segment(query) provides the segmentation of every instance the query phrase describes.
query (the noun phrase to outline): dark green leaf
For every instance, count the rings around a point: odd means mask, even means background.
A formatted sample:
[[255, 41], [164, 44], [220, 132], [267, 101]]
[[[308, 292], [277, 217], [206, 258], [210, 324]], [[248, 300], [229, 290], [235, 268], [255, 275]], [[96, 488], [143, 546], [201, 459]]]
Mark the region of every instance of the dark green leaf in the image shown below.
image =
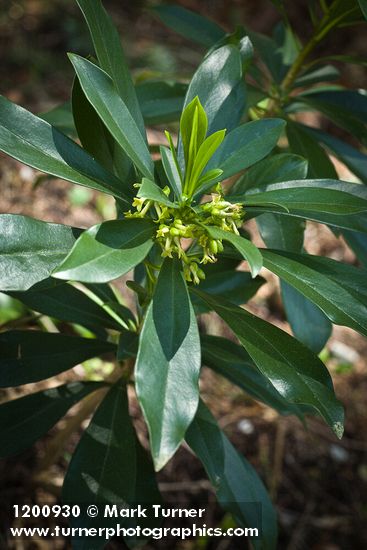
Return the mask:
[[16, 330], [0, 333], [0, 342], [1, 357], [0, 366], [0, 387], [6, 387], [17, 386], [49, 378], [67, 370], [86, 360], [106, 352], [116, 351], [116, 346], [108, 342], [54, 333], [49, 333], [34, 331], [22, 331]]
[[333, 323], [348, 326], [356, 330], [362, 334], [367, 335], [367, 303], [366, 299], [367, 289], [367, 272], [331, 259], [305, 254], [297, 254], [281, 251], [262, 250], [265, 267], [280, 277], [287, 283], [295, 288], [320, 308]]
[[343, 430], [343, 408], [335, 397], [330, 376], [323, 363], [308, 348], [286, 333], [275, 326], [222, 299], [218, 296], [212, 297], [199, 291], [195, 290], [203, 300], [207, 302], [222, 318], [236, 335], [262, 374], [268, 378], [273, 385], [286, 400], [296, 404], [308, 405], [318, 412], [333, 429], [337, 436], [341, 437]]
[[362, 122], [367, 123], [367, 94], [363, 91], [351, 90], [319, 91], [316, 89], [302, 94], [302, 101], [310, 102], [310, 104], [320, 106], [321, 104], [327, 106], [327, 109], [334, 108], [338, 111], [344, 113], [349, 113], [349, 115], [355, 117]]
[[193, 309], [187, 291], [186, 284], [180, 271], [179, 263], [167, 258], [161, 268], [153, 300], [148, 309], [141, 335], [138, 355], [136, 363], [136, 391], [149, 429], [152, 452], [156, 470], [160, 470], [174, 454], [184, 437], [185, 433], [195, 414], [199, 399], [198, 380], [201, 362], [199, 334]]
[[305, 225], [305, 221], [295, 218], [283, 217], [277, 214], [268, 213], [257, 216], [256, 220], [261, 236], [268, 248], [276, 248], [280, 249], [301, 251], [303, 245]]
[[[220, 294], [231, 302], [238, 305], [246, 303], [249, 299], [253, 297], [265, 281], [262, 277], [256, 277], [254, 280], [249, 273], [235, 270], [208, 270], [204, 268], [206, 276], [205, 280], [200, 282], [200, 289], [210, 294]], [[209, 311], [208, 306], [194, 294], [191, 299], [197, 314]], [[208, 264], [208, 265], [216, 267], [216, 264]]]
[[153, 245], [152, 237], [154, 232], [154, 224], [147, 219], [125, 219], [105, 222], [92, 227], [81, 235], [68, 255], [52, 274], [55, 278], [83, 281], [81, 282], [104, 283], [110, 281], [128, 272], [145, 258]]
[[163, 191], [155, 182], [150, 180], [146, 178], [143, 178], [137, 194], [138, 197], [141, 198], [152, 200], [165, 205], [171, 208], [177, 208], [177, 205], [172, 202]]
[[285, 24], [281, 20], [274, 29], [272, 34], [274, 39], [279, 46], [277, 50], [282, 56], [282, 62], [284, 66], [289, 67], [293, 63], [294, 63], [302, 47], [298, 38], [289, 24]]
[[297, 78], [294, 83], [293, 88], [300, 87], [309, 86], [312, 84], [334, 80], [339, 79], [340, 75], [340, 71], [336, 67], [332, 65], [325, 65], [308, 71]]
[[317, 62], [334, 61], [338, 61], [350, 64], [355, 64], [365, 66], [367, 66], [367, 61], [365, 57], [366, 56], [350, 55], [329, 55], [321, 58], [318, 58]]
[[[276, 212], [283, 216], [292, 216], [306, 218], [333, 226], [349, 229], [361, 232], [367, 232], [367, 216], [366, 212], [350, 214], [345, 214], [316, 211], [308, 211], [305, 204], [303, 209], [291, 208], [287, 211], [278, 209], [269, 205], [266, 210]], [[294, 189], [298, 188], [313, 187], [320, 189], [340, 192], [339, 198], [346, 194], [354, 197], [359, 204], [364, 205], [367, 199], [367, 189], [365, 185], [357, 184], [337, 180], [323, 179], [318, 180], [300, 180], [270, 185], [265, 188], [272, 191], [290, 186]], [[259, 207], [246, 206], [246, 214], [253, 213], [259, 214], [264, 211]], [[231, 194], [228, 199], [234, 202], [241, 199]]]
[[367, 155], [359, 151], [354, 147], [337, 138], [319, 130], [319, 129], [302, 126], [302, 129], [306, 132], [310, 133], [315, 139], [322, 143], [334, 154], [355, 174], [365, 183], [367, 183]]
[[266, 185], [278, 182], [283, 182], [292, 180], [305, 178], [307, 174], [308, 163], [306, 159], [298, 155], [284, 153], [277, 154], [261, 161], [252, 166], [246, 171], [244, 175], [239, 178], [231, 189], [231, 194], [239, 194], [253, 187], [260, 188], [264, 185]]
[[255, 399], [260, 401], [273, 408], [283, 415], [293, 414], [302, 417], [302, 413], [299, 407], [287, 401], [255, 366], [252, 360], [245, 350], [240, 346], [225, 338], [206, 335], [201, 337], [203, 359], [203, 363], [241, 388]]
[[351, 133], [355, 137], [365, 144], [367, 143], [366, 135], [367, 135], [366, 127], [367, 117], [367, 97], [361, 93], [350, 91], [338, 90], [336, 91], [304, 94], [298, 98], [304, 103], [319, 111], [337, 125]]
[[[84, 512], [78, 517], [71, 520], [72, 527], [83, 528], [89, 527], [98, 528], [116, 526], [116, 518], [106, 518], [102, 512], [106, 505], [117, 505], [118, 509], [136, 508], [140, 505], [149, 509], [149, 504], [160, 504], [161, 500], [151, 463], [136, 436], [129, 414], [126, 388], [119, 384], [112, 388], [98, 408], [85, 432], [80, 440], [69, 465], [63, 486], [62, 499], [65, 503], [85, 505], [93, 503], [101, 510], [100, 518], [90, 518]], [[92, 538], [74, 538], [73, 549], [95, 550], [104, 548], [106, 544], [105, 536]], [[147, 511], [148, 519], [134, 517], [130, 519], [119, 518], [118, 521], [124, 528], [141, 526], [142, 529], [149, 527], [158, 526], [157, 520], [152, 519], [152, 510]], [[133, 536], [129, 541], [133, 547], [136, 540]]]
[[59, 264], [72, 248], [78, 233], [72, 228], [64, 225], [48, 223], [30, 218], [25, 216], [9, 214], [1, 214], [0, 219], [0, 289], [6, 291], [21, 291], [29, 289], [34, 284], [47, 278], [55, 267]]
[[305, 132], [298, 123], [287, 121], [287, 137], [291, 151], [304, 157], [308, 160], [308, 178], [337, 178], [337, 174], [333, 164], [324, 150], [309, 134]]
[[120, 181], [114, 175], [107, 171], [93, 159], [90, 155], [74, 142], [44, 120], [32, 114], [21, 107], [0, 96], [0, 149], [18, 160], [41, 171], [66, 180], [107, 193], [125, 200]]
[[215, 420], [203, 402], [200, 402], [197, 414], [187, 433], [186, 439], [188, 444], [203, 464], [210, 480], [216, 490], [217, 499], [223, 508], [231, 513], [238, 524], [244, 527], [256, 527], [262, 531], [261, 539], [257, 538], [250, 539], [255, 550], [274, 550], [276, 546], [277, 532], [276, 515], [264, 486], [253, 467], [235, 449], [225, 435], [219, 428]]
[[266, 191], [262, 192], [252, 189], [246, 194], [241, 196], [233, 195], [230, 197], [232, 202], [242, 202], [248, 207], [262, 207], [271, 211], [275, 211], [279, 210], [278, 206], [289, 211], [295, 210], [300, 211], [305, 210], [309, 212], [344, 215], [360, 213], [367, 211], [367, 200], [358, 197], [341, 190], [323, 188], [317, 185], [317, 180], [304, 180], [304, 186], [293, 187], [293, 182], [278, 183], [267, 186]]
[[285, 122], [280, 119], [269, 119], [250, 122], [240, 126], [228, 134], [208, 165], [206, 169], [218, 168], [222, 169], [223, 173], [220, 178], [225, 179], [256, 163], [267, 155], [275, 146], [285, 126]]
[[213, 238], [227, 241], [235, 247], [249, 264], [252, 276], [254, 279], [258, 274], [262, 267], [262, 257], [260, 252], [256, 246], [251, 241], [233, 233], [226, 231], [214, 226], [207, 226], [206, 228], [210, 236]]
[[86, 296], [83, 292], [67, 283], [50, 278], [33, 286], [25, 292], [10, 292], [9, 294], [23, 303], [29, 308], [33, 310], [57, 319], [90, 327], [104, 327], [118, 330], [122, 327], [99, 305]]
[[246, 29], [249, 37], [255, 49], [255, 54], [259, 55], [261, 59], [265, 64], [275, 82], [280, 83], [287, 71], [287, 67], [284, 63], [281, 49], [275, 40], [267, 36], [249, 29]]
[[135, 332], [123, 331], [119, 339], [117, 354], [117, 360], [122, 361], [131, 357], [136, 357], [138, 351], [139, 337], [138, 333]]
[[[317, 354], [323, 348], [331, 333], [331, 323], [321, 310], [300, 293], [282, 281], [281, 283], [282, 299], [288, 322], [291, 324], [292, 331], [296, 338], [306, 345]], [[274, 214], [266, 214], [258, 217], [256, 221], [263, 239], [268, 248], [272, 248], [297, 252], [302, 252], [303, 246], [305, 224], [303, 220]]]
[[136, 123], [126, 105], [116, 90], [114, 83], [108, 74], [89, 61], [79, 56], [72, 54], [68, 54], [76, 72], [83, 91], [107, 128], [141, 173], [150, 179], [154, 179], [154, 170], [153, 163], [148, 148]]
[[87, 99], [80, 85], [78, 78], [75, 77], [72, 90], [72, 101], [73, 117], [78, 136], [84, 149], [106, 168], [113, 171], [113, 152], [114, 144], [113, 139], [92, 106]]
[[171, 5], [162, 5], [151, 8], [152, 10], [164, 24], [172, 29], [186, 38], [206, 47], [210, 47], [222, 38], [225, 32], [221, 27], [211, 20], [181, 6]]
[[145, 129], [143, 119], [131, 76], [126, 61], [119, 35], [109, 16], [105, 10], [100, 0], [94, 0], [91, 2], [88, 0], [77, 0], [79, 6], [87, 22], [99, 64], [101, 68], [111, 77], [118, 92], [129, 111], [145, 140]]
[[360, 8], [366, 19], [367, 19], [367, 1], [365, 0], [358, 0]]
[[43, 112], [38, 114], [39, 118], [43, 119], [54, 127], [61, 132], [72, 137], [76, 137], [77, 133], [74, 122], [72, 111], [71, 103], [72, 102], [68, 101], [64, 103], [55, 107], [47, 112]]
[[52, 428], [60, 418], [64, 416], [71, 407], [93, 391], [103, 388], [105, 384], [98, 382], [73, 382], [68, 384], [45, 390], [1, 404], [0, 409], [0, 427], [2, 435], [2, 443], [0, 455], [3, 458], [20, 452], [29, 447]]
[[245, 106], [245, 91], [242, 72], [242, 61], [239, 49], [233, 45], [228, 45], [215, 50], [205, 58], [192, 78], [186, 95], [184, 108], [198, 95], [208, 117], [209, 124], [208, 129], [209, 134], [222, 129], [229, 131], [236, 127], [240, 120]]
[[136, 87], [136, 91], [145, 122], [147, 125], [161, 124], [179, 120], [183, 107], [187, 88], [186, 84], [176, 82], [158, 81], [147, 81], [140, 84]]
[[231, 44], [237, 46], [240, 52], [242, 63], [242, 68], [245, 73], [251, 66], [253, 59], [254, 55], [254, 51], [253, 46], [249, 38], [246, 33], [245, 29], [241, 26], [237, 26], [235, 32], [226, 34], [223, 38], [214, 45], [211, 51], [219, 48], [225, 45], [229, 45]]
[[330, 321], [320, 309], [294, 288], [281, 281], [282, 298], [288, 322], [291, 324], [292, 331], [296, 338], [310, 348], [313, 352], [318, 353], [323, 349], [332, 332], [332, 326]]

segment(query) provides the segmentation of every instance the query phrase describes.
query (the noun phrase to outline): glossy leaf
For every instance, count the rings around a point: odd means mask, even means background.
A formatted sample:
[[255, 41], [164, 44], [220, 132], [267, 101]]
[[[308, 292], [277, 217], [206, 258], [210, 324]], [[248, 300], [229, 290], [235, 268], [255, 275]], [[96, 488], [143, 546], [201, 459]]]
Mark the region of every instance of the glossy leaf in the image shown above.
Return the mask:
[[257, 225], [259, 229], [262, 238], [268, 248], [276, 248], [280, 249], [301, 251], [303, 245], [305, 225], [304, 220], [296, 219], [278, 215], [279, 214], [265, 213], [267, 214], [262, 214], [256, 218]]
[[292, 403], [307, 405], [311, 407], [320, 414], [331, 427], [338, 437], [342, 437], [343, 429], [343, 408], [335, 397], [330, 376], [323, 363], [308, 348], [286, 333], [275, 326], [249, 313], [245, 310], [226, 301], [217, 296], [214, 298], [197, 290], [195, 290], [203, 300], [207, 302], [222, 318], [236, 335], [262, 374], [268, 378], [273, 385], [284, 398]]
[[277, 531], [276, 520], [276, 515], [264, 486], [253, 467], [238, 453], [218, 426], [215, 420], [203, 402], [200, 402], [198, 412], [187, 433], [186, 440], [188, 444], [203, 464], [208, 476], [216, 491], [216, 497], [223, 508], [232, 514], [236, 522], [243, 527], [256, 527], [263, 532], [261, 538], [251, 538], [254, 549], [272, 550], [276, 548]]
[[117, 356], [118, 361], [122, 361], [128, 358], [132, 357], [136, 357], [138, 351], [139, 335], [135, 332], [123, 331], [120, 336], [118, 345]]
[[304, 295], [321, 309], [333, 323], [348, 326], [367, 336], [366, 316], [367, 312], [367, 303], [366, 299], [367, 287], [367, 272], [327, 258], [302, 254], [296, 254], [283, 251], [277, 251], [263, 250], [264, 266]]
[[26, 331], [14, 330], [0, 333], [0, 348], [1, 352], [0, 369], [0, 387], [6, 387], [17, 386], [49, 378], [67, 370], [86, 360], [104, 353], [115, 351], [117, 347], [111, 343], [94, 339], [82, 338], [55, 333], [48, 333], [36, 331]]
[[[296, 338], [309, 347], [314, 353], [319, 353], [322, 349], [330, 336], [332, 328], [331, 323], [321, 310], [296, 290], [288, 285], [283, 281], [281, 281], [281, 292], [283, 305], [285, 310], [287, 319]], [[304, 220], [282, 216], [275, 214], [266, 214], [258, 217], [256, 220], [260, 233], [267, 247], [276, 249], [292, 251], [297, 253], [303, 251], [303, 245], [305, 225]]]
[[294, 122], [288, 122], [286, 131], [289, 144], [291, 151], [300, 155], [308, 159], [308, 178], [337, 178], [337, 174], [333, 164], [324, 150], [309, 134], [304, 131], [300, 125]]
[[[228, 132], [237, 126], [241, 118], [245, 105], [245, 91], [242, 73], [242, 61], [239, 49], [231, 44], [215, 50], [206, 57], [195, 73], [189, 85], [184, 105], [185, 108], [197, 95], [208, 117], [208, 134], [224, 129]], [[179, 151], [181, 146], [179, 141]]]
[[149, 80], [139, 83], [136, 87], [136, 92], [145, 122], [148, 125], [162, 124], [179, 120], [183, 107], [187, 88], [186, 84], [175, 82], [155, 80]]
[[308, 86], [312, 84], [323, 82], [327, 82], [339, 79], [340, 75], [340, 71], [333, 65], [327, 65], [315, 68], [306, 72], [297, 78], [294, 83], [293, 88]]
[[105, 72], [89, 61], [79, 56], [72, 54], [68, 54], [73, 65], [84, 93], [112, 135], [128, 155], [142, 175], [154, 180], [154, 175], [153, 162], [146, 144], [136, 123], [130, 112], [118, 93], [112, 80]]
[[104, 71], [111, 77], [118, 92], [129, 111], [144, 138], [146, 137], [144, 123], [139, 104], [132, 79], [121, 44], [119, 35], [109, 16], [105, 10], [100, 0], [95, 0], [91, 2], [88, 0], [76, 0], [87, 22], [99, 64], [102, 70]]
[[178, 206], [171, 201], [163, 191], [155, 182], [150, 180], [146, 178], [143, 178], [137, 194], [138, 197], [155, 201], [165, 205], [171, 208], [175, 208]]
[[346, 90], [324, 91], [319, 91], [316, 89], [302, 94], [302, 100], [310, 101], [312, 105], [317, 101], [317, 105], [324, 104], [329, 108], [334, 107], [344, 114], [344, 111], [355, 117], [362, 122], [367, 123], [367, 97], [365, 93], [357, 90]]
[[0, 150], [15, 158], [21, 162], [48, 174], [94, 189], [107, 193], [125, 200], [125, 196], [121, 187], [121, 183], [116, 177], [101, 166], [85, 151], [73, 141], [47, 122], [25, 110], [21, 107], [0, 96]]
[[281, 153], [270, 157], [259, 162], [249, 168], [244, 175], [239, 178], [231, 189], [230, 194], [239, 194], [246, 191], [251, 188], [261, 188], [262, 186], [278, 182], [283, 182], [292, 180], [305, 178], [307, 174], [308, 161], [299, 155], [285, 153]]
[[[151, 462], [138, 440], [129, 415], [127, 389], [119, 384], [112, 387], [96, 411], [88, 427], [82, 436], [70, 462], [63, 485], [62, 496], [63, 503], [80, 504], [83, 508], [82, 515], [71, 519], [71, 526], [79, 528], [101, 528], [116, 526], [116, 518], [106, 518], [102, 512], [106, 505], [117, 505], [118, 509], [128, 509], [140, 506], [148, 509], [150, 504], [160, 504], [161, 500]], [[130, 519], [118, 517], [118, 523], [126, 528], [139, 525], [142, 529], [159, 525], [158, 520], [152, 519], [152, 510], [147, 511], [148, 519], [134, 517]], [[79, 550], [87, 548], [91, 550], [103, 549], [106, 544], [105, 536], [92, 538], [74, 538], [73, 546]], [[100, 518], [87, 516], [85, 512], [87, 503], [97, 505], [100, 511]], [[130, 546], [136, 545], [137, 540], [133, 537], [127, 541]]]
[[[223, 46], [232, 44], [238, 47], [241, 56], [242, 66], [243, 71], [245, 72], [250, 70], [254, 55], [254, 49], [252, 44], [245, 30], [242, 26], [237, 26], [235, 31], [232, 33], [228, 33], [223, 36], [223, 38], [214, 44], [210, 52]], [[246, 92], [247, 90], [247, 84], [246, 86]]]
[[43, 119], [54, 127], [61, 132], [69, 136], [73, 137], [77, 137], [77, 132], [75, 127], [74, 122], [72, 111], [71, 102], [66, 100], [66, 102], [57, 106], [46, 112], [38, 113], [39, 118]]
[[161, 146], [160, 149], [161, 157], [163, 166], [168, 180], [168, 184], [173, 191], [176, 198], [180, 200], [182, 191], [182, 180], [180, 171], [179, 167], [176, 163], [174, 155], [171, 150], [165, 147]]
[[215, 239], [221, 239], [227, 241], [235, 247], [249, 264], [253, 278], [257, 276], [262, 267], [262, 257], [260, 252], [256, 246], [250, 241], [240, 236], [213, 226], [207, 226], [206, 228], [211, 237]]
[[337, 125], [349, 132], [366, 145], [367, 99], [364, 95], [357, 92], [348, 91], [334, 91], [315, 94], [302, 95], [302, 102], [311, 107], [319, 111]]
[[72, 228], [64, 225], [44, 222], [20, 215], [6, 214], [0, 214], [0, 289], [4, 291], [21, 291], [26, 290], [36, 283], [48, 278], [53, 269], [58, 265], [69, 252], [76, 240], [78, 232]]
[[121, 329], [121, 325], [116, 321], [99, 305], [86, 296], [82, 291], [67, 283], [50, 278], [36, 284], [26, 291], [22, 292], [7, 292], [13, 297], [19, 300], [29, 308], [33, 310], [60, 320], [90, 327], [92, 330], [96, 328], [111, 328], [117, 330]]
[[[338, 205], [331, 206], [328, 211], [307, 210], [306, 204], [300, 209], [293, 207], [286, 210], [275, 207], [267, 206], [265, 210], [276, 212], [283, 216], [292, 216], [309, 219], [332, 226], [344, 228], [362, 232], [367, 232], [367, 213], [362, 211], [367, 199], [367, 190], [366, 186], [337, 180], [323, 179], [318, 180], [298, 180], [266, 186], [266, 190], [272, 191], [290, 186], [293, 190], [297, 188], [314, 187], [319, 189], [335, 191], [339, 192], [339, 199], [347, 194], [352, 196], [348, 198], [348, 202], [353, 203], [353, 199], [360, 205], [355, 208], [360, 208], [361, 212], [352, 214], [336, 212], [336, 213], [331, 212], [331, 208], [337, 210]], [[253, 213], [259, 214], [264, 211], [261, 207], [251, 206], [247, 205], [246, 214]], [[227, 198], [234, 202], [241, 200], [245, 200], [246, 195], [242, 198], [231, 195]]]
[[114, 142], [112, 137], [94, 109], [87, 99], [80, 85], [78, 78], [75, 77], [72, 90], [72, 109], [74, 122], [77, 132], [78, 137], [84, 149], [106, 168], [113, 171], [113, 156]]
[[361, 152], [357, 149], [349, 144], [333, 136], [318, 129], [302, 126], [302, 129], [309, 133], [317, 140], [322, 143], [350, 169], [359, 178], [365, 183], [367, 183], [367, 155]]
[[[209, 265], [215, 268], [216, 264], [208, 264], [204, 270], [206, 276], [205, 280], [200, 282], [200, 289], [210, 294], [220, 294], [229, 301], [238, 305], [245, 304], [248, 300], [254, 296], [265, 281], [262, 277], [256, 277], [254, 280], [249, 273], [232, 269], [216, 271], [215, 269], [207, 269]], [[206, 312], [210, 310], [207, 305], [203, 302], [194, 294], [191, 299], [197, 314]]]
[[360, 213], [367, 211], [367, 200], [352, 195], [342, 190], [322, 188], [318, 186], [316, 181], [305, 180], [303, 186], [292, 187], [292, 181], [267, 186], [266, 192], [257, 192], [253, 189], [244, 196], [232, 195], [230, 201], [243, 202], [248, 207], [260, 207], [274, 211], [278, 206], [290, 211], [294, 209], [298, 211], [304, 210], [322, 214], [326, 213], [343, 215]]
[[72, 95], [73, 115], [79, 138], [84, 148], [105, 167], [116, 173], [123, 183], [124, 187], [124, 192], [127, 196], [132, 197], [134, 193], [132, 187], [136, 180], [135, 170], [131, 161], [124, 151], [110, 133], [85, 95], [80, 85], [78, 78], [76, 77], [73, 84]]
[[97, 382], [71, 382], [71, 383], [35, 393], [4, 403], [0, 405], [0, 425], [2, 436], [2, 444], [0, 454], [2, 458], [16, 454], [31, 446], [34, 442], [48, 432], [67, 412], [72, 406], [92, 392], [104, 387], [105, 383]]
[[146, 219], [125, 219], [105, 222], [92, 227], [83, 233], [76, 242], [69, 254], [61, 264], [56, 268], [52, 274], [55, 278], [95, 283], [104, 283], [112, 280], [128, 272], [145, 258], [153, 245], [152, 237], [154, 232], [154, 226], [152, 222]]
[[181, 6], [173, 5], [161, 5], [159, 6], [153, 6], [152, 10], [164, 24], [186, 38], [206, 47], [210, 47], [222, 38], [225, 32], [221, 27], [211, 20]]
[[207, 169], [218, 168], [224, 170], [221, 179], [225, 179], [256, 163], [267, 155], [275, 146], [285, 126], [285, 121], [278, 119], [269, 119], [250, 122], [240, 126], [228, 134], [208, 165]]
[[186, 431], [196, 412], [199, 398], [198, 381], [201, 363], [199, 335], [194, 312], [187, 291], [186, 284], [180, 271], [179, 263], [167, 258], [161, 269], [152, 302], [148, 308], [141, 335], [136, 365], [136, 391], [149, 429], [151, 448], [156, 470], [160, 470], [168, 461], [182, 442]]
[[280, 83], [287, 71], [287, 67], [284, 63], [281, 49], [275, 40], [263, 34], [254, 31], [247, 28], [246, 31], [254, 47], [255, 53], [257, 53], [261, 59], [261, 61], [265, 64], [271, 75], [276, 83]]
[[286, 400], [260, 371], [256, 367], [251, 358], [242, 347], [225, 338], [216, 336], [204, 335], [201, 339], [202, 345], [203, 363], [245, 391], [255, 399], [275, 409], [282, 415], [294, 414], [302, 418], [302, 413], [300, 408]]
[[282, 299], [288, 322], [290, 323], [294, 336], [312, 350], [315, 353], [319, 353], [323, 348], [331, 335], [332, 329], [332, 324], [322, 311], [312, 302], [294, 288], [282, 281], [281, 285]]

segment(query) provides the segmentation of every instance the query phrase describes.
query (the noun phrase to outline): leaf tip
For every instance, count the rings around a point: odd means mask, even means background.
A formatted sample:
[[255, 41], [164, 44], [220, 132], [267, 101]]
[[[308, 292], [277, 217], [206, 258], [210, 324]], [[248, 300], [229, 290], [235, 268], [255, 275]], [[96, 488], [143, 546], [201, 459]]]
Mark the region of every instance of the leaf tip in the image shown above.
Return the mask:
[[333, 428], [332, 426], [334, 432], [338, 438], [339, 439], [341, 439], [343, 436], [344, 431], [344, 427], [343, 423], [338, 421], [333, 424]]

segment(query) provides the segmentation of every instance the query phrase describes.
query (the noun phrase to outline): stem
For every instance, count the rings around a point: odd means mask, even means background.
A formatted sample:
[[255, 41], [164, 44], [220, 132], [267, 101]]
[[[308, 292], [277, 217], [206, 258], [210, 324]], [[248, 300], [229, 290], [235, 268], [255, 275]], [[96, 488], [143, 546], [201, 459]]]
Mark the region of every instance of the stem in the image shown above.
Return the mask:
[[[75, 431], [79, 430], [81, 425], [94, 411], [106, 395], [110, 388], [108, 386], [96, 391], [90, 395], [83, 399], [77, 412], [66, 420], [66, 426], [56, 434], [48, 446], [46, 453], [40, 462], [35, 476], [35, 480], [44, 478], [44, 473], [54, 464], [55, 464], [63, 451], [68, 440]], [[111, 384], [115, 382], [121, 378], [123, 378], [127, 381], [130, 377], [134, 364], [134, 359], [127, 359], [123, 366], [123, 370], [118, 366], [105, 381]]]
[[44, 475], [39, 473], [42, 472], [47, 471], [52, 465], [56, 463], [60, 455], [63, 451], [66, 443], [73, 433], [78, 430], [83, 421], [93, 412], [106, 394], [109, 388], [107, 387], [96, 391], [83, 400], [79, 409], [76, 414], [66, 420], [66, 427], [59, 431], [49, 444], [45, 455], [40, 462], [38, 466], [38, 471], [36, 474], [35, 479]]
[[84, 286], [83, 285], [82, 292], [85, 294], [93, 301], [109, 314], [111, 318], [112, 318], [121, 326], [127, 330], [131, 330], [131, 328], [113, 309], [92, 291]]
[[281, 91], [287, 93], [303, 67], [307, 58], [320, 41], [352, 11], [352, 10], [342, 13], [339, 17], [331, 21], [329, 19], [333, 8], [338, 4], [339, 0], [335, 0], [325, 12], [323, 16], [310, 39], [299, 53], [297, 57], [284, 78], [280, 86]]

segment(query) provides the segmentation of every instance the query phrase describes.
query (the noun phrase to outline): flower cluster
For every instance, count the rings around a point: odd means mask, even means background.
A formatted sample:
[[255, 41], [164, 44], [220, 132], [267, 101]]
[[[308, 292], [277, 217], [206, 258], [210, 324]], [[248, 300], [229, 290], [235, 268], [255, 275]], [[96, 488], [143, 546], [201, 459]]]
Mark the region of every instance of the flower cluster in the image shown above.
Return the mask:
[[[135, 198], [133, 202], [134, 212], [126, 212], [126, 217], [139, 217], [151, 216], [157, 225], [157, 229], [155, 237], [156, 241], [162, 248], [162, 256], [171, 258], [175, 255], [182, 260], [185, 279], [196, 284], [206, 277], [199, 264], [214, 263], [217, 259], [217, 254], [223, 251], [222, 240], [211, 238], [207, 226], [214, 226], [224, 230], [238, 234], [238, 229], [241, 225], [244, 213], [241, 205], [231, 203], [225, 200], [219, 183], [211, 196], [211, 200], [194, 207], [186, 200], [175, 208], [168, 206], [156, 201], [142, 198]], [[162, 190], [168, 197], [169, 187]]]

